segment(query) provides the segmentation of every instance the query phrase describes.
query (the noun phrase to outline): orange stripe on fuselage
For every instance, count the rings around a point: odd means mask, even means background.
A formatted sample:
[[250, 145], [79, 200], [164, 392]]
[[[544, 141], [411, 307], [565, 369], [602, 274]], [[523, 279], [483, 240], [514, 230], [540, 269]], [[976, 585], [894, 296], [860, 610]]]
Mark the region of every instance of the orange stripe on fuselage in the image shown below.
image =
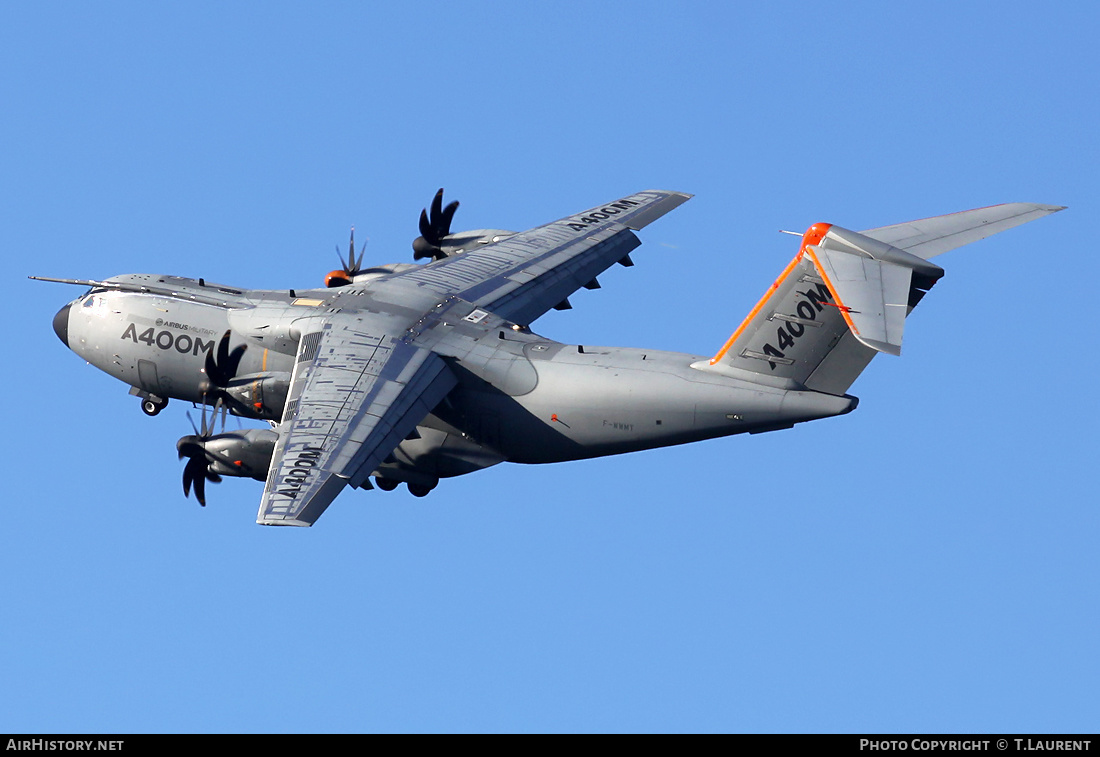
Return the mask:
[[[761, 310], [774, 293], [795, 268], [808, 250], [808, 246], [818, 244], [824, 237], [832, 224], [813, 224], [804, 234], [799, 251], [736, 330], [719, 351], [708, 363], [712, 365], [718, 363], [725, 355], [748, 325]], [[835, 299], [836, 294], [831, 285], [827, 281], [826, 284]], [[820, 270], [815, 257], [813, 259], [816, 267]]]

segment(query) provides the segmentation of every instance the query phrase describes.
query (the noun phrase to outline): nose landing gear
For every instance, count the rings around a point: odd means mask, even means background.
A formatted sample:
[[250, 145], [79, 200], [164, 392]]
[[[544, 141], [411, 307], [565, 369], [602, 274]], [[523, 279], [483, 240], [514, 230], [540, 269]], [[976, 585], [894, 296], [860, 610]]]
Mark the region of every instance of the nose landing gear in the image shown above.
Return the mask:
[[168, 404], [168, 399], [163, 399], [154, 395], [149, 395], [141, 399], [141, 411], [150, 417], [158, 415]]

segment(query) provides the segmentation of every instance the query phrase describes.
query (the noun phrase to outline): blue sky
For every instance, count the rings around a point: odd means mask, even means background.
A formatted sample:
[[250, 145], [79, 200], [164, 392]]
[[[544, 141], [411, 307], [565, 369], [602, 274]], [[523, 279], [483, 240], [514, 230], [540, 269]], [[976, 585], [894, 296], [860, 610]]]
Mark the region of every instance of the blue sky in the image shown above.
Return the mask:
[[[622, 5], [474, 3], [7, 4], [0, 8], [0, 246], [8, 259], [5, 489], [0, 554], [0, 732], [639, 731], [1096, 732], [1100, 670], [1100, 517], [1094, 480], [1097, 358], [1089, 241], [1096, 234], [1098, 70], [1091, 50], [1100, 12], [1088, 3], [757, 4], [636, 2]], [[260, 288], [319, 286], [353, 224], [371, 262], [409, 262], [418, 214], [440, 185], [462, 202], [454, 227], [526, 229], [646, 187], [686, 191], [696, 198], [644, 230], [634, 269], [617, 268], [534, 328], [561, 341], [714, 353], [795, 252], [797, 241], [775, 232], [827, 220], [856, 230], [1013, 200], [1069, 205], [1069, 210], [936, 259], [948, 273], [909, 321], [903, 358], [878, 357], [850, 391], [862, 399], [855, 414], [766, 434], [558, 466], [504, 465], [445, 483], [424, 501], [400, 492], [346, 492], [311, 530], [255, 526], [260, 484], [235, 479], [210, 488], [208, 508], [182, 497], [174, 441], [190, 429], [180, 402], [150, 420], [122, 385], [67, 352], [49, 328], [53, 313], [80, 290], [26, 280], [28, 275], [98, 278], [129, 272], [171, 273]]]

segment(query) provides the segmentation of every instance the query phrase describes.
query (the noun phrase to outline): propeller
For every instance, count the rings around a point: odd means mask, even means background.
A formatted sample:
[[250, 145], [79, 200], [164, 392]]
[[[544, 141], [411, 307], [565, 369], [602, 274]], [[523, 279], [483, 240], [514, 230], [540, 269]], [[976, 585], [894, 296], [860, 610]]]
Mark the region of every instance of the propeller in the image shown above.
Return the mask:
[[230, 352], [229, 347], [229, 340], [231, 331], [227, 330], [219, 341], [217, 348], [208, 351], [203, 369], [207, 377], [208, 386], [206, 391], [219, 403], [224, 399], [227, 403], [233, 402], [233, 398], [225, 391], [231, 380], [235, 377], [242, 358], [247, 348], [244, 344], [239, 345]]
[[414, 259], [430, 258], [438, 260], [447, 256], [441, 248], [442, 240], [450, 234], [450, 226], [455, 213], [459, 206], [459, 201], [453, 201], [443, 208], [442, 203], [444, 190], [440, 188], [436, 194], [430, 206], [430, 216], [428, 210], [422, 210], [419, 221], [419, 229], [422, 235], [413, 241]]
[[341, 269], [332, 271], [325, 276], [325, 285], [330, 288], [344, 286], [351, 283], [355, 275], [361, 272], [365, 256], [366, 241], [362, 245], [358, 258], [356, 257], [354, 241], [354, 227], [351, 228], [348, 256], [346, 263], [340, 251], [339, 246], [335, 248], [342, 267]]
[[177, 443], [178, 459], [182, 460], [186, 457], [188, 461], [183, 472], [183, 486], [185, 497], [189, 496], [193, 484], [195, 496], [200, 505], [205, 507], [205, 482], [208, 480], [215, 483], [222, 481], [221, 476], [210, 470], [210, 461], [206, 453], [205, 443], [213, 436], [214, 417], [222, 409], [222, 426], [224, 431], [225, 409], [219, 398], [215, 406], [208, 425], [205, 401], [202, 408], [201, 427], [197, 429], [189, 412], [187, 414], [195, 433], [181, 438]]

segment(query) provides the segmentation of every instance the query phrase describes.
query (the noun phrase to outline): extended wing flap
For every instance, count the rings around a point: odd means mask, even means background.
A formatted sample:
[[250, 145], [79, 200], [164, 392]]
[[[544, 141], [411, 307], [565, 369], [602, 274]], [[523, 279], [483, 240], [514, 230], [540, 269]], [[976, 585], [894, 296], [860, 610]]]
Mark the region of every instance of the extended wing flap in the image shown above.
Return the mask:
[[362, 486], [372, 472], [454, 386], [456, 380], [441, 358], [390, 333], [390, 323], [349, 316], [329, 318], [320, 328], [303, 334], [287, 403], [257, 519], [258, 524], [310, 526], [346, 485]]
[[[357, 425], [348, 439], [359, 443], [346, 445], [333, 463], [338, 475], [356, 487], [362, 486], [377, 467], [455, 385], [456, 380], [442, 359], [428, 351], [402, 344], [399, 350], [412, 352], [411, 358], [405, 362], [401, 375], [391, 380], [383, 381], [383, 390], [363, 415], [365, 422]], [[369, 443], [371, 435], [377, 439], [377, 443]]]

